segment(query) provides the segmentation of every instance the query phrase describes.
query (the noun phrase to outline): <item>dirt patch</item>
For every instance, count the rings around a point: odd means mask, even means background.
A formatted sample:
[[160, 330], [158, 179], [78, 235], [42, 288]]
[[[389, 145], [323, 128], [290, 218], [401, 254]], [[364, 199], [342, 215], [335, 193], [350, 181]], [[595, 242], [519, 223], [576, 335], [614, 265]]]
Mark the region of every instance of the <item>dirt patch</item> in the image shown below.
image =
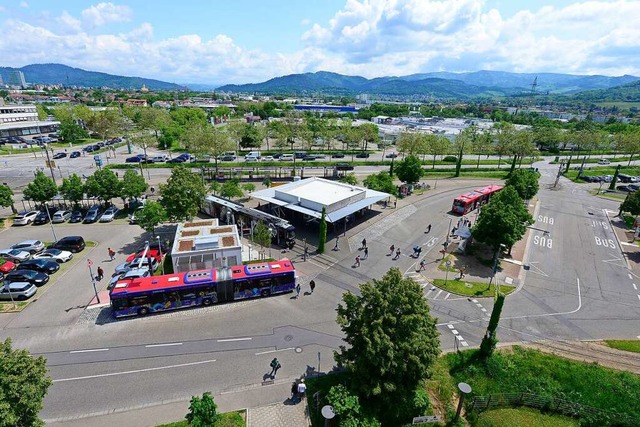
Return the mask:
[[211, 228], [210, 230], [210, 234], [216, 234], [229, 233], [233, 232], [233, 228], [231, 227], [221, 227], [219, 228]]
[[222, 238], [223, 246], [226, 247], [234, 246], [236, 244], [234, 236], [223, 236]]
[[[473, 276], [490, 278], [492, 274], [492, 266], [493, 254], [491, 249], [485, 245], [475, 242], [473, 244], [469, 249], [467, 254], [457, 252], [458, 241], [452, 244], [452, 251], [448, 255], [448, 260], [451, 261], [451, 267], [459, 271], [463, 266], [465, 269], [465, 273]], [[497, 271], [501, 271], [500, 265]]]
[[179, 242], [179, 251], [181, 252], [190, 251], [193, 247], [193, 240], [183, 240]]
[[198, 230], [186, 230], [181, 233], [183, 237], [195, 236], [200, 234], [200, 231]]
[[197, 227], [210, 226], [214, 224], [214, 222], [212, 221], [199, 221], [197, 222], [192, 222], [184, 223], [183, 228]]

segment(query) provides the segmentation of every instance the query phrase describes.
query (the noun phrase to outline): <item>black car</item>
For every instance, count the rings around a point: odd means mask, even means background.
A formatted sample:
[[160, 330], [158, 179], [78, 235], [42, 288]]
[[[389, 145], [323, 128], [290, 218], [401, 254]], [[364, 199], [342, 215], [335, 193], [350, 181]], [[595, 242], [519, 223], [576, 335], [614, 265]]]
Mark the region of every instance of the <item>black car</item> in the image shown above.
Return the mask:
[[20, 269], [32, 270], [35, 271], [50, 274], [52, 274], [58, 271], [60, 267], [58, 262], [50, 260], [44, 259], [30, 259], [20, 264]]
[[167, 163], [183, 163], [186, 161], [182, 158], [176, 157], [177, 158], [170, 159], [165, 162]]
[[67, 157], [67, 153], [63, 152], [59, 152], [59, 153], [54, 154], [52, 158], [55, 159], [61, 159]]
[[330, 156], [333, 158], [344, 158], [345, 156], [345, 154], [343, 153], [335, 153]]
[[68, 222], [71, 223], [77, 223], [82, 221], [84, 217], [84, 215], [82, 211], [77, 210], [72, 212], [71, 217], [70, 217]]
[[224, 155], [226, 156], [221, 156], [220, 159], [222, 161], [235, 161], [236, 159], [236, 157], [231, 155]]
[[[160, 249], [160, 251], [164, 254], [168, 253], [168, 250], [170, 250], [170, 247], [168, 247], [163, 243], [159, 243], [156, 241], [152, 241], [149, 245], [149, 250], [156, 250]], [[136, 253], [139, 253], [145, 250], [145, 245], [142, 245], [137, 249]]]
[[363, 152], [356, 154], [355, 158], [369, 158], [370, 154], [366, 152]]
[[48, 249], [58, 249], [68, 251], [73, 253], [77, 253], [83, 250], [86, 246], [85, 240], [80, 236], [66, 236], [49, 246], [48, 245]]
[[42, 286], [48, 282], [49, 278], [48, 274], [31, 270], [23, 270], [22, 269], [11, 272], [5, 276], [5, 283], [14, 282], [28, 282], [33, 284], [38, 287]]
[[33, 222], [34, 225], [40, 225], [45, 224], [50, 222], [50, 218], [48, 212], [46, 211], [42, 211], [38, 213]]
[[307, 154], [309, 155], [304, 156], [302, 160], [305, 161], [314, 161], [318, 158], [317, 156], [312, 154]]
[[76, 158], [81, 156], [81, 152], [79, 151], [73, 151], [70, 155], [69, 157], [72, 158]]
[[98, 220], [102, 214], [102, 208], [98, 205], [93, 205], [87, 212], [83, 220], [84, 223], [93, 223], [97, 221], [99, 221]]
[[354, 166], [348, 163], [337, 163], [336, 166], [336, 170], [341, 171], [349, 171], [354, 170]]
[[126, 158], [125, 162], [128, 163], [138, 163], [145, 160], [147, 158], [142, 154], [140, 154], [135, 156]]

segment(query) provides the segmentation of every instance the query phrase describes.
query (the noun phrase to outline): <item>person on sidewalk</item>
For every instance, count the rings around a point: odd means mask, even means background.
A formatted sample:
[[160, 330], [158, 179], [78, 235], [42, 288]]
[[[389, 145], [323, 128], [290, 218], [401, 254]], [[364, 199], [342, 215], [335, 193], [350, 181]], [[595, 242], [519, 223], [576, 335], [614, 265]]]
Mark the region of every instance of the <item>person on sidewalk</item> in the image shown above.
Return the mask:
[[395, 260], [399, 259], [399, 258], [401, 254], [401, 250], [402, 249], [398, 248], [397, 247], [395, 257], [393, 259]]
[[430, 223], [427, 227], [426, 232], [427, 234], [430, 233], [432, 225]]
[[316, 285], [314, 280], [311, 280], [309, 284], [310, 288], [310, 293], [312, 294], [314, 291]]
[[298, 283], [295, 288], [296, 292], [296, 299], [298, 299], [300, 294], [301, 288], [300, 284]]
[[466, 266], [463, 266], [459, 268], [460, 275], [459, 279], [462, 279], [463, 278], [465, 274]]
[[97, 269], [97, 280], [100, 281], [102, 280], [104, 276], [104, 272], [102, 268], [99, 266]]
[[388, 255], [393, 255], [395, 249], [395, 245], [392, 244], [390, 247], [390, 254]]
[[294, 381], [291, 388], [291, 400], [295, 403], [298, 387], [298, 386], [297, 382]]
[[275, 358], [271, 361], [270, 366], [272, 369], [269, 375], [272, 378], [274, 378], [276, 374], [278, 369], [281, 367], [280, 363], [277, 358]]
[[360, 257], [359, 255], [355, 257], [355, 260], [354, 267], [359, 267], [360, 265]]
[[301, 400], [305, 397], [306, 389], [306, 384], [304, 383], [304, 379], [301, 379], [300, 382], [297, 387], [297, 391]]
[[339, 251], [339, 236], [337, 236], [335, 241], [335, 245], [333, 249], [335, 251]]
[[364, 249], [364, 255], [363, 259], [368, 259], [368, 249], [366, 246]]
[[110, 248], [108, 248], [108, 254], [109, 256], [111, 261], [113, 261], [115, 258], [115, 252]]
[[366, 238], [363, 238], [362, 243], [362, 248], [365, 249], [367, 248], [367, 245]]
[[424, 270], [426, 265], [426, 261], [424, 259], [422, 260], [421, 260], [419, 264], [419, 268], [418, 270], [419, 272]]

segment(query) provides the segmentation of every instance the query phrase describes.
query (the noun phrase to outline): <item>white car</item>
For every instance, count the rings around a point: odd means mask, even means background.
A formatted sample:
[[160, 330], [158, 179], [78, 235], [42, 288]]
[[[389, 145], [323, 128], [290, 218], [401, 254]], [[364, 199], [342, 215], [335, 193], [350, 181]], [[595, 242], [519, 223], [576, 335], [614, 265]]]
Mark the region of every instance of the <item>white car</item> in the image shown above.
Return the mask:
[[[114, 275], [119, 275], [117, 274], [125, 273], [131, 270], [142, 268], [149, 269], [149, 258], [144, 258], [141, 263], [141, 258], [136, 258], [130, 262], [120, 264], [116, 266]], [[158, 269], [159, 265], [158, 261], [154, 258], [151, 258], [151, 264], [153, 273]]]
[[259, 158], [251, 155], [247, 155], [246, 157], [245, 155], [245, 162], [257, 162], [261, 159]]
[[51, 220], [52, 223], [62, 223], [66, 221], [71, 218], [72, 212], [68, 210], [61, 210], [54, 213]]
[[31, 211], [24, 211], [17, 214], [13, 221], [14, 226], [15, 225], [27, 225], [32, 223], [35, 219], [39, 212], [40, 211], [34, 210]]
[[111, 207], [110, 207], [104, 212], [100, 218], [99, 222], [110, 222], [114, 220], [115, 216], [119, 211], [119, 209], [113, 206]]
[[611, 162], [607, 159], [600, 159], [598, 162], [599, 165], [609, 165], [610, 163]]
[[147, 277], [151, 275], [150, 271], [146, 268], [142, 268], [138, 269], [134, 269], [130, 270], [125, 273], [121, 273], [113, 276], [108, 285], [107, 289], [110, 290], [114, 288], [118, 282], [126, 280], [130, 280], [138, 278]]
[[43, 252], [33, 257], [35, 259], [45, 259], [54, 260], [59, 263], [69, 262], [73, 258], [73, 254], [71, 252], [58, 249], [51, 248], [46, 250]]
[[17, 249], [7, 248], [9, 249], [4, 249], [0, 250], [0, 256], [1, 256], [13, 262], [22, 262], [27, 260], [31, 258], [31, 254], [29, 252]]
[[155, 156], [154, 156], [150, 159], [155, 163], [162, 162], [166, 162], [170, 158], [166, 155], [157, 155]]
[[272, 157], [274, 156], [263, 156], [262, 159], [262, 161], [267, 162], [271, 162], [276, 160]]
[[20, 242], [11, 246], [11, 249], [16, 249], [22, 251], [27, 251], [32, 255], [40, 252], [44, 250], [45, 246], [43, 242], [38, 240], [26, 240], [21, 242]]

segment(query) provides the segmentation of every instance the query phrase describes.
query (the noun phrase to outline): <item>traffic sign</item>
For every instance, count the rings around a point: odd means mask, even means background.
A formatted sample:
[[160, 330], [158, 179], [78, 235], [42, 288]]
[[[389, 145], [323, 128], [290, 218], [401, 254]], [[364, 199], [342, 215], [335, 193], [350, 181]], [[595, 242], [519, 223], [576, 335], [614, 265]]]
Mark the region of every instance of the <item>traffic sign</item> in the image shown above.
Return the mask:
[[87, 266], [90, 267], [94, 264], [93, 263], [90, 259], [87, 259]]

